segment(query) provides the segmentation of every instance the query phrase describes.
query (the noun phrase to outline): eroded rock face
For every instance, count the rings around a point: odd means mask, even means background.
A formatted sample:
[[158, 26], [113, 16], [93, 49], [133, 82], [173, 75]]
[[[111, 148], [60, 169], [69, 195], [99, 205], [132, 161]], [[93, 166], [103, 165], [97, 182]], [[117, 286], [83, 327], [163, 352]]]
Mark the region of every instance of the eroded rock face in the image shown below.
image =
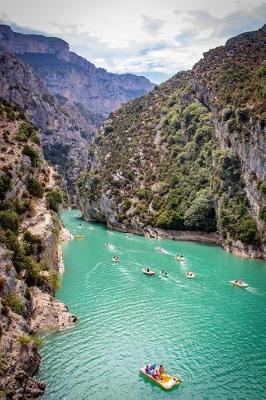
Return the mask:
[[121, 75], [109, 73], [103, 68], [97, 68], [90, 62], [74, 53], [69, 51], [69, 45], [62, 39], [46, 37], [38, 35], [27, 35], [13, 32], [9, 26], [0, 25], [0, 47], [11, 53], [15, 53], [21, 57], [25, 63], [30, 65], [34, 70], [42, 79], [46, 86], [50, 91], [66, 98], [85, 107], [83, 111], [84, 116], [89, 120], [99, 123], [111, 112], [115, 110], [124, 103], [142, 95], [150, 91], [154, 86], [149, 80], [141, 76], [137, 76], [132, 74], [125, 74]]
[[[0, 100], [0, 204], [1, 215], [0, 222], [0, 399], [31, 399], [40, 397], [44, 390], [45, 384], [33, 378], [40, 365], [39, 339], [35, 334], [42, 330], [57, 329], [62, 329], [74, 323], [76, 317], [69, 313], [66, 307], [53, 297], [57, 287], [62, 260], [60, 244], [60, 232], [61, 226], [57, 212], [60, 210], [60, 203], [53, 203], [53, 210], [47, 196], [60, 192], [55, 181], [57, 175], [44, 159], [39, 143], [38, 131], [26, 120], [20, 109], [2, 100]], [[65, 239], [70, 238], [65, 235]]]
[[115, 112], [105, 124], [89, 148], [90, 159], [87, 174], [83, 174], [79, 182], [80, 206], [86, 218], [104, 222], [115, 229], [151, 235], [156, 234], [157, 228], [167, 229], [169, 236], [178, 239], [180, 230], [192, 240], [198, 235], [188, 231], [195, 231], [210, 232], [217, 232], [220, 236], [219, 242], [229, 251], [250, 257], [266, 258], [266, 128], [265, 115], [266, 104], [265, 93], [266, 71], [266, 25], [257, 31], [244, 34], [230, 40], [225, 45], [209, 51], [190, 71], [179, 73], [158, 87], [146, 96], [129, 103]]
[[67, 327], [71, 326], [75, 323], [77, 319], [74, 315], [69, 313], [67, 307], [62, 303], [47, 293], [45, 293], [36, 287], [32, 287], [30, 290], [32, 298], [32, 308], [30, 326], [31, 331], [36, 332], [54, 330], [63, 329]]
[[48, 91], [40, 79], [20, 60], [14, 56], [4, 53], [0, 53], [0, 96], [5, 99], [14, 103], [20, 107], [25, 113], [28, 119], [40, 129], [43, 147], [46, 157], [59, 167], [69, 189], [73, 193], [74, 184], [79, 174], [87, 164], [87, 144], [94, 128], [88, 124], [77, 110], [73, 104], [67, 102], [63, 105]]

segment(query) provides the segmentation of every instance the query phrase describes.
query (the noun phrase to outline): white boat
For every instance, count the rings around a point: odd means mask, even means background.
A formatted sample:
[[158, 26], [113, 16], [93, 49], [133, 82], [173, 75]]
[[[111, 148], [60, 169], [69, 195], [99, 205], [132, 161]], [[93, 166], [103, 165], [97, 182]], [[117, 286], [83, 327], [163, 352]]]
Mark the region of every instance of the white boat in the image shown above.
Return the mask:
[[114, 256], [112, 259], [113, 262], [120, 262], [120, 258], [118, 256]]
[[164, 249], [161, 247], [155, 247], [155, 250], [162, 253], [164, 252]]
[[187, 272], [186, 273], [186, 277], [190, 279], [194, 279], [195, 277], [195, 273], [191, 272], [193, 271], [189, 271]]
[[178, 255], [174, 258], [178, 261], [185, 261], [185, 259], [182, 255], [180, 256]]
[[168, 273], [167, 272], [162, 270], [160, 273], [160, 276], [167, 278], [168, 278]]
[[152, 276], [156, 274], [156, 272], [151, 269], [152, 268], [147, 267], [142, 270], [142, 271], [145, 275]]
[[233, 280], [229, 282], [235, 286], [242, 288], [247, 288], [249, 285], [240, 279], [236, 279], [238, 280]]

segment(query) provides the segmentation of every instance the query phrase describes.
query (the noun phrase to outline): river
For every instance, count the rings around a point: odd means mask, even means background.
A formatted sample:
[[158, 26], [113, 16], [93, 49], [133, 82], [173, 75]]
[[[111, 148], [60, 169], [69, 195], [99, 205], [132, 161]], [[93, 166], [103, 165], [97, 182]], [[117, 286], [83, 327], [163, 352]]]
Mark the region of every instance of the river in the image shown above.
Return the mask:
[[[62, 286], [57, 295], [79, 319], [75, 327], [64, 331], [45, 335], [45, 343], [42, 349], [43, 362], [38, 377], [48, 382], [43, 400], [100, 400], [215, 399], [266, 399], [266, 265], [263, 261], [244, 259], [228, 254], [220, 247], [188, 242], [149, 239], [129, 234], [108, 231], [103, 225], [85, 222], [79, 219], [79, 211], [63, 211], [62, 220], [71, 233], [85, 235], [84, 239], [70, 241], [63, 244], [63, 251], [66, 268], [62, 281]], [[168, 371], [181, 377], [184, 381], [179, 387], [168, 393], [138, 375], [138, 369], [147, 362], [162, 363]], [[147, 265], [158, 271], [166, 269], [170, 277], [164, 278], [159, 276], [147, 277], [142, 272], [142, 268]], [[232, 286], [228, 281], [241, 277], [251, 285], [247, 290]], [[185, 273], [188, 269], [197, 273], [194, 280], [187, 279]], [[175, 260], [174, 254], [183, 254], [186, 260], [180, 263]], [[116, 254], [121, 258], [121, 263], [113, 263], [111, 258]], [[164, 247], [165, 253], [160, 253], [155, 250], [156, 246]], [[103, 246], [108, 240], [112, 245], [108, 247]]]

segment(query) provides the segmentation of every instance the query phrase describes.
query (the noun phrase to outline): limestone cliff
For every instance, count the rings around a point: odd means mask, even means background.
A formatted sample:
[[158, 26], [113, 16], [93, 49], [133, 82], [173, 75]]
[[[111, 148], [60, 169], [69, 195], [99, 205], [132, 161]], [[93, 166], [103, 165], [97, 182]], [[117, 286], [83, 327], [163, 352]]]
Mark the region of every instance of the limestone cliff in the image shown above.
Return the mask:
[[61, 102], [47, 90], [45, 86], [32, 70], [19, 59], [12, 55], [5, 53], [0, 53], [0, 97], [17, 104], [25, 113], [28, 119], [40, 129], [42, 144], [45, 156], [55, 165], [57, 165], [65, 180], [67, 188], [73, 193], [74, 183], [77, 177], [87, 164], [87, 143], [93, 131], [92, 127], [87, 123], [74, 105], [67, 101]]
[[109, 73], [102, 68], [97, 68], [90, 62], [74, 53], [69, 51], [69, 44], [62, 40], [57, 38], [46, 37], [38, 35], [29, 35], [13, 32], [9, 26], [0, 25], [0, 48], [20, 56], [27, 65], [28, 63], [42, 79], [46, 86], [51, 92], [64, 97], [79, 105], [83, 111], [84, 116], [89, 120], [98, 123], [102, 121], [108, 114], [116, 109], [122, 104], [132, 99], [140, 96], [150, 91], [155, 86], [144, 77], [131, 74], [125, 74], [121, 75]]
[[56, 186], [57, 176], [44, 160], [40, 145], [38, 130], [26, 120], [21, 109], [1, 99], [0, 106], [0, 393], [2, 399], [30, 399], [39, 397], [44, 391], [45, 384], [33, 378], [34, 373], [38, 370], [40, 362], [39, 347], [41, 343], [36, 334], [41, 330], [53, 328], [59, 329], [72, 324], [77, 318], [69, 313], [65, 306], [52, 297], [59, 282], [59, 275], [58, 270], [61, 254], [59, 250], [59, 237], [61, 226], [58, 215], [62, 199], [60, 189]]
[[[257, 31], [246, 33], [228, 41], [226, 45], [210, 51], [203, 58], [191, 71], [179, 73], [147, 95], [124, 106], [109, 119], [89, 149], [90, 162], [88, 171], [80, 177], [79, 186], [81, 207], [86, 218], [103, 221], [114, 228], [155, 235], [158, 229], [166, 229], [165, 235], [169, 237], [170, 231], [183, 232], [193, 239], [193, 232], [218, 233], [223, 247], [238, 254], [254, 257], [266, 258], [266, 181], [265, 91], [266, 83], [266, 46], [266, 26]], [[174, 238], [182, 238], [182, 234], [172, 233]]]

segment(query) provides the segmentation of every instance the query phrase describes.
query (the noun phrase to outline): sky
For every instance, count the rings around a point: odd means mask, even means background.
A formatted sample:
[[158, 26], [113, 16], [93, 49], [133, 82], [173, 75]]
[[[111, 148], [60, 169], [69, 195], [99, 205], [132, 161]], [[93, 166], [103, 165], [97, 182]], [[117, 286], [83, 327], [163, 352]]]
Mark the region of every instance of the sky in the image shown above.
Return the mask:
[[111, 72], [120, 73], [133, 73], [146, 76], [155, 83], [160, 83], [181, 70], [190, 69], [202, 56], [203, 52], [215, 47], [225, 44], [226, 40], [231, 37], [243, 32], [257, 29], [266, 23], [266, 0], [108, 0], [0, 0], [0, 23], [9, 24], [15, 31], [25, 33], [35, 33], [59, 37], [65, 40], [69, 43], [71, 50], [91, 61], [98, 67], [102, 67]]

